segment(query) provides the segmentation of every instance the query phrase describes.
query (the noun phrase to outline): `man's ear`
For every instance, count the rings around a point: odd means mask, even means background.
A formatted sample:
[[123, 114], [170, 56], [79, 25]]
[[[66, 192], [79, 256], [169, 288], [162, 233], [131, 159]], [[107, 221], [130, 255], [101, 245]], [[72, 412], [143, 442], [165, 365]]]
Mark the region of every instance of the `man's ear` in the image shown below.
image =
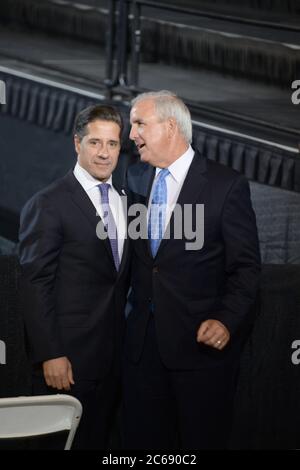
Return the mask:
[[80, 151], [81, 142], [77, 134], [75, 134], [74, 137], [74, 144], [77, 155], [78, 153], [79, 155]]
[[169, 138], [172, 138], [176, 132], [177, 128], [177, 123], [175, 119], [173, 118], [169, 118], [168, 121], [168, 132]]

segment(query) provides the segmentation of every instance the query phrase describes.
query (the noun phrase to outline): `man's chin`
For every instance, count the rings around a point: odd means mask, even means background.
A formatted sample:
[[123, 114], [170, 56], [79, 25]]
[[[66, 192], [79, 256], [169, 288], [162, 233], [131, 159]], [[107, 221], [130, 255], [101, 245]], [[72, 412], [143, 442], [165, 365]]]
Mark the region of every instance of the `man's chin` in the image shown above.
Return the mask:
[[102, 182], [104, 182], [108, 180], [110, 176], [110, 173], [94, 173], [92, 176], [96, 179]]
[[148, 164], [147, 154], [146, 152], [140, 152], [140, 160], [143, 162], [147, 162]]

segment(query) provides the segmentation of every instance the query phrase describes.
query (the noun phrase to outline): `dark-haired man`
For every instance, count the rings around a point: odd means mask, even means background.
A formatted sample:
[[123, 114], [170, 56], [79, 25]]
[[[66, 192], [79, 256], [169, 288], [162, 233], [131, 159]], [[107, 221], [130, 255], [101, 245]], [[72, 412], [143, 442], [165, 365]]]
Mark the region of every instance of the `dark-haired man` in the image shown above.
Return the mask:
[[123, 205], [123, 192], [112, 184], [112, 173], [119, 159], [122, 122], [120, 114], [113, 107], [97, 105], [82, 110], [75, 120], [74, 139], [78, 160], [74, 169], [64, 177], [38, 193], [29, 200], [22, 211], [20, 227], [20, 259], [24, 277], [36, 305], [24, 313], [31, 357], [34, 364], [33, 385], [33, 394], [69, 393], [78, 398], [83, 406], [83, 414], [73, 447], [79, 449], [103, 449], [107, 447], [110, 426], [119, 392], [119, 356], [124, 317], [123, 312], [127, 289], [128, 250], [126, 214]]

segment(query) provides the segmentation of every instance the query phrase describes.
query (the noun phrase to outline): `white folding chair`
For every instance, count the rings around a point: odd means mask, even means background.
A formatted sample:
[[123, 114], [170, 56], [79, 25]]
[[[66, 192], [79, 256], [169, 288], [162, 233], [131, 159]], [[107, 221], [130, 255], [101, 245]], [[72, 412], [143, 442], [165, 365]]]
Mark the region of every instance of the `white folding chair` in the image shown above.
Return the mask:
[[71, 396], [62, 394], [50, 395], [23, 397], [0, 398], [0, 439], [12, 439], [32, 437], [45, 436], [62, 431], [68, 431], [64, 450], [70, 450], [82, 413], [82, 406], [78, 399]]

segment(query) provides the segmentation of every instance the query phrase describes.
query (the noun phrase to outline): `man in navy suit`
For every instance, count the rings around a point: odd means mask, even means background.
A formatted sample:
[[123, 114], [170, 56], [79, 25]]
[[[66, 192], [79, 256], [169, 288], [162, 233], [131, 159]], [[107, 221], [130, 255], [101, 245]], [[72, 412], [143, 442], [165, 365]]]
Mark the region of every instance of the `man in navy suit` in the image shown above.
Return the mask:
[[81, 111], [75, 120], [74, 139], [78, 160], [74, 169], [65, 176], [31, 198], [22, 210], [20, 228], [20, 258], [24, 281], [29, 289], [34, 306], [24, 312], [31, 359], [34, 364], [33, 383], [33, 394], [70, 393], [79, 399], [83, 406], [83, 416], [72, 447], [80, 449], [103, 449], [107, 447], [109, 432], [120, 389], [120, 357], [124, 317], [124, 307], [127, 291], [128, 255], [127, 224], [123, 191], [112, 183], [112, 173], [118, 162], [121, 143], [122, 121], [120, 114], [113, 107], [97, 105]]
[[[139, 95], [132, 103], [130, 138], [135, 142], [141, 158], [141, 163], [130, 168], [128, 176], [129, 187], [134, 193], [134, 201], [149, 207], [144, 222], [148, 230], [148, 238], [141, 236], [134, 241], [130, 303], [131, 307], [127, 320], [125, 339], [124, 378], [123, 439], [125, 448], [157, 449], [196, 449], [227, 448], [231, 425], [235, 387], [241, 349], [251, 322], [251, 306], [255, 300], [260, 271], [260, 257], [255, 216], [251, 205], [248, 181], [237, 172], [207, 159], [191, 147], [192, 129], [190, 113], [184, 103], [171, 92], [162, 91]], [[190, 236], [191, 232], [195, 234], [194, 244]], [[155, 205], [160, 209], [155, 215]]]

